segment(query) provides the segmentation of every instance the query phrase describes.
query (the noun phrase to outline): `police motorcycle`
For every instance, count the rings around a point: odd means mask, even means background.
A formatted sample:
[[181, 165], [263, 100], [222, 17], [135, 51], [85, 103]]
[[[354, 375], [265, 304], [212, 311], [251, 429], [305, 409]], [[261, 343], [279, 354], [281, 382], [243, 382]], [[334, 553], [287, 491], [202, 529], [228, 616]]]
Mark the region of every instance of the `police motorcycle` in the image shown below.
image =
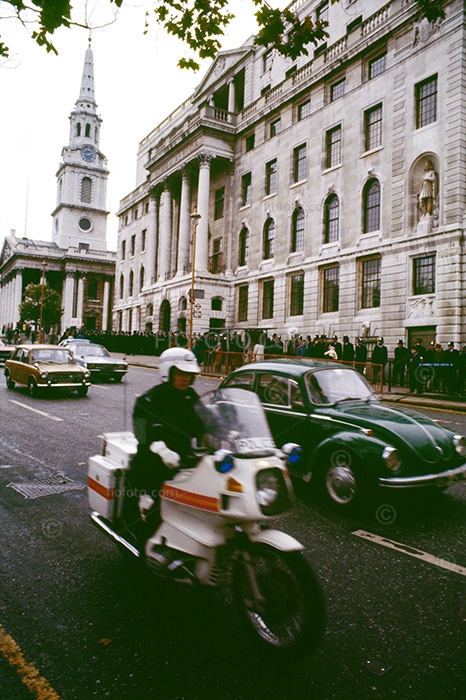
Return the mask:
[[[154, 574], [191, 586], [231, 586], [238, 613], [250, 638], [276, 655], [287, 657], [315, 649], [324, 633], [325, 603], [318, 580], [303, 554], [303, 544], [268, 523], [290, 510], [294, 494], [286, 465], [299, 458], [299, 447], [290, 443], [279, 450], [274, 444], [261, 403], [255, 394], [238, 387], [212, 391], [200, 398], [197, 408], [206, 429], [200, 445], [194, 445], [192, 464], [183, 465], [170, 481], [164, 482], [160, 500], [160, 524], [142, 549], [138, 547], [124, 513], [125, 484], [128, 480], [131, 458], [137, 448], [136, 438], [131, 432], [105, 434], [103, 454], [90, 457], [88, 473], [88, 491], [92, 523], [117, 544], [126, 557], [142, 561]], [[141, 513], [146, 505], [147, 494], [139, 497]]]

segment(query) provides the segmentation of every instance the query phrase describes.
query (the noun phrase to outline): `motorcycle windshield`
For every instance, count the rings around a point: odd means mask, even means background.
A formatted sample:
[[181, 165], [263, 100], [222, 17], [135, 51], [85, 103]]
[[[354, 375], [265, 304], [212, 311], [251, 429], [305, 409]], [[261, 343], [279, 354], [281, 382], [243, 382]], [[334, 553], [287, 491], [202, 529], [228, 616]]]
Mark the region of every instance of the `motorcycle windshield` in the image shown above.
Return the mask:
[[224, 449], [241, 456], [264, 454], [275, 450], [275, 446], [262, 405], [257, 395], [244, 389], [232, 388], [214, 390], [202, 396], [197, 404], [197, 411], [204, 424], [205, 430], [202, 442], [204, 446], [213, 451]]

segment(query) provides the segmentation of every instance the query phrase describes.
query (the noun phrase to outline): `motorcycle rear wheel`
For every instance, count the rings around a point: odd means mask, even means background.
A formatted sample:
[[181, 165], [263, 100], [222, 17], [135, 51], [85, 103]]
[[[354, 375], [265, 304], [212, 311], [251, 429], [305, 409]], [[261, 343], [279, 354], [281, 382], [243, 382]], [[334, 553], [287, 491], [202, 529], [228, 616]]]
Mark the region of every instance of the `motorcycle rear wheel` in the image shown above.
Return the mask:
[[[263, 648], [267, 648], [275, 655], [284, 657], [300, 655], [316, 649], [322, 639], [325, 629], [325, 600], [317, 578], [301, 552], [283, 552], [262, 544], [257, 544], [249, 550], [250, 561], [248, 565], [241, 556], [235, 566], [233, 573], [233, 591], [237, 607], [247, 630]], [[255, 581], [255, 586], [251, 581], [251, 573]]]

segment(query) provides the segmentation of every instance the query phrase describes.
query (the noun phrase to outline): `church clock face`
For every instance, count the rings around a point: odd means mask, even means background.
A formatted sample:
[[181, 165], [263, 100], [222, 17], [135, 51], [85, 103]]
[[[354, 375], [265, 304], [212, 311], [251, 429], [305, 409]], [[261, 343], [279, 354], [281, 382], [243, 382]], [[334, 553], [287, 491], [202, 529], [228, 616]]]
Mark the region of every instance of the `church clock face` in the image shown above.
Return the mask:
[[92, 146], [84, 146], [81, 150], [81, 157], [87, 162], [92, 162], [95, 160], [96, 156], [96, 152]]

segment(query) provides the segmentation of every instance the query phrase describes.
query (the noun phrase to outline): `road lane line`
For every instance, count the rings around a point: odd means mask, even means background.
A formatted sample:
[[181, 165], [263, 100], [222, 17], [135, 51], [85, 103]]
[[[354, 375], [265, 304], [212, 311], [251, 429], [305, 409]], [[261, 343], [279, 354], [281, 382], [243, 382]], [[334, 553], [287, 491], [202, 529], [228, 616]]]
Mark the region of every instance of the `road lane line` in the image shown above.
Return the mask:
[[64, 419], [61, 418], [35, 408], [29, 406], [20, 402], [13, 400], [10, 399], [10, 402], [15, 404], [26, 409], [39, 414], [52, 420], [62, 422]]
[[363, 530], [357, 530], [350, 533], [356, 536], [380, 545], [421, 560], [438, 567], [443, 568], [466, 577], [466, 568], [459, 565], [454, 562], [443, 559], [418, 549], [412, 547], [377, 535]]
[[35, 697], [38, 700], [60, 700], [60, 697], [44, 677], [41, 676], [33, 664], [27, 662], [19, 646], [9, 634], [8, 635], [0, 623], [0, 652], [11, 666], [16, 670], [19, 675], [22, 682]]

